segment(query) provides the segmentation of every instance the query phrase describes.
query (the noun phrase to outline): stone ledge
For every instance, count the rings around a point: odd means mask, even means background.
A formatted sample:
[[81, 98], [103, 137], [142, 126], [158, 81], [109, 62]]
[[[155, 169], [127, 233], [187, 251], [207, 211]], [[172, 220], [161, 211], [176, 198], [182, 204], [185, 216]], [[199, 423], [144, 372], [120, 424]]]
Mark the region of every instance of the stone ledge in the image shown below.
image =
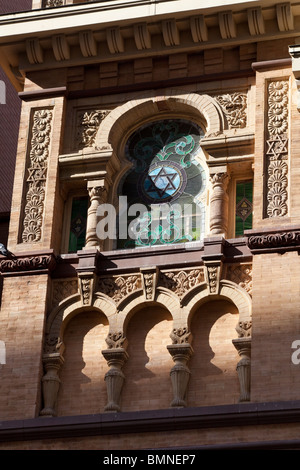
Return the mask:
[[106, 413], [100, 414], [18, 420], [4, 421], [0, 422], [0, 442], [11, 442], [50, 439], [58, 439], [107, 435], [174, 431], [211, 428], [247, 426], [257, 426], [275, 424], [300, 423], [300, 400], [287, 402], [269, 402], [226, 405], [215, 406], [156, 410], [151, 410], [136, 412]]

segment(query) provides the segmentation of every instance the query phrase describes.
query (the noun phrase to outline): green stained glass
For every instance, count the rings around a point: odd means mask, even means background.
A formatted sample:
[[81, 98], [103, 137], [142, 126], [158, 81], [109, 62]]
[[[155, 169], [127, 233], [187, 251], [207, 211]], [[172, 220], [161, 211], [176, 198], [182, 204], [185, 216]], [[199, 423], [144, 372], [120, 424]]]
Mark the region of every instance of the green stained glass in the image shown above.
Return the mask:
[[236, 184], [236, 201], [235, 224], [235, 237], [243, 236], [244, 231], [252, 228], [252, 222], [253, 200], [253, 181], [246, 181], [244, 182], [240, 182]]
[[71, 219], [70, 226], [69, 243], [69, 247], [68, 252], [72, 253], [76, 252], [84, 247], [85, 243], [86, 229], [87, 216], [88, 202], [88, 197], [75, 197], [72, 202]]

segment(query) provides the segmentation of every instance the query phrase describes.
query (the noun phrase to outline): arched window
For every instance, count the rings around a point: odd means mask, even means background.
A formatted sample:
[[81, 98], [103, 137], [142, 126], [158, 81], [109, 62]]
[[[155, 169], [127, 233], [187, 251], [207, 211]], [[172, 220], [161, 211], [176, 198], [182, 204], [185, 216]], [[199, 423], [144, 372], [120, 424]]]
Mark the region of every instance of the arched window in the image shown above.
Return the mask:
[[204, 134], [202, 129], [194, 123], [181, 119], [166, 119], [145, 124], [132, 134], [127, 141], [125, 150], [127, 159], [132, 163], [132, 167], [121, 182], [119, 192], [126, 204], [128, 229], [124, 238], [119, 239], [118, 244], [119, 248], [139, 247], [196, 241], [203, 239], [205, 227], [205, 207], [206, 173], [201, 159], [202, 155], [200, 141]]

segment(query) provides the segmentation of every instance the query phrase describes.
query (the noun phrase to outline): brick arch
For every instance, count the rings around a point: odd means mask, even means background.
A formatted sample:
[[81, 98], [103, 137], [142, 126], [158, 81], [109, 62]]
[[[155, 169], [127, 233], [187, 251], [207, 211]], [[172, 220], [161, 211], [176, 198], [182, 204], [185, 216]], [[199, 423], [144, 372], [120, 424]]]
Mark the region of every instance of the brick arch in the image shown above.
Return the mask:
[[120, 143], [133, 131], [145, 122], [159, 118], [163, 119], [171, 116], [184, 117], [202, 124], [206, 135], [214, 133], [219, 133], [223, 131], [224, 127], [224, 115], [218, 103], [211, 97], [205, 94], [201, 95], [194, 93], [183, 93], [183, 90], [172, 89], [164, 92], [158, 95], [154, 92], [150, 95], [140, 95], [136, 99], [129, 101], [113, 110], [103, 121], [98, 132], [96, 140], [96, 146], [100, 148], [109, 144], [115, 152], [118, 152]]
[[66, 299], [50, 313], [46, 325], [45, 333], [51, 336], [60, 338], [63, 343], [63, 336], [67, 325], [74, 316], [89, 311], [97, 311], [102, 314], [107, 318], [110, 324], [110, 317], [115, 313], [116, 307], [107, 299], [103, 297], [99, 298], [96, 297], [92, 305], [90, 306], [83, 306], [79, 294], [75, 294]]
[[199, 306], [212, 300], [227, 300], [235, 305], [239, 313], [239, 321], [242, 322], [251, 320], [252, 316], [252, 301], [250, 295], [242, 288], [233, 282], [226, 280], [221, 280], [220, 283], [219, 293], [212, 295], [210, 294], [206, 284], [201, 284], [190, 291], [182, 300], [184, 308], [186, 322], [186, 326], [190, 324], [192, 316]]

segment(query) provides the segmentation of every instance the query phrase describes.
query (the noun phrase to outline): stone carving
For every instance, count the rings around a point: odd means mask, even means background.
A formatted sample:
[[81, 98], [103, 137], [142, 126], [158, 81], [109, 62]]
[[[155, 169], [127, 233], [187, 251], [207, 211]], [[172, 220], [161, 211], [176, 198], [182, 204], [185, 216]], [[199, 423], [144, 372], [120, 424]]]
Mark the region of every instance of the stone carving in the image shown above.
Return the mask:
[[30, 161], [28, 167], [27, 187], [26, 196], [26, 202], [24, 210], [22, 241], [25, 243], [37, 242], [41, 240], [44, 209], [45, 189], [49, 151], [51, 127], [52, 115], [52, 111], [48, 109], [34, 111], [31, 144], [29, 157]]
[[158, 269], [155, 267], [151, 268], [142, 268], [140, 269], [145, 299], [153, 301], [155, 297], [156, 287], [158, 279]]
[[221, 95], [216, 96], [216, 99], [221, 106], [224, 112], [227, 119], [229, 129], [238, 128], [245, 128], [247, 124], [247, 94], [237, 92], [230, 94], [229, 93]]
[[117, 305], [123, 298], [137, 290], [142, 288], [142, 283], [140, 275], [128, 275], [126, 276], [119, 276], [107, 278], [99, 278], [97, 290], [104, 294], [113, 299]]
[[52, 306], [52, 308], [53, 308], [58, 305], [61, 301], [77, 293], [78, 291], [78, 282], [76, 278], [75, 280], [71, 280], [65, 281], [61, 280], [53, 282]]
[[252, 321], [250, 320], [248, 321], [241, 321], [237, 324], [236, 329], [239, 338], [250, 337], [251, 337], [252, 329]]
[[81, 116], [80, 129], [80, 147], [92, 147], [95, 142], [96, 135], [102, 121], [109, 113], [108, 111], [93, 110], [95, 111], [86, 112]]
[[182, 327], [184, 328], [177, 328], [173, 329], [170, 335], [170, 337], [172, 340], [172, 344], [182, 344], [189, 343], [190, 337], [191, 337], [191, 333], [189, 332], [187, 327]]
[[121, 348], [113, 348], [101, 351], [108, 364], [110, 368], [105, 375], [105, 379], [107, 390], [108, 402], [105, 408], [105, 412], [116, 412], [120, 411], [120, 403], [121, 393], [125, 377], [122, 371], [124, 365], [128, 358], [128, 354], [124, 348], [120, 347]]
[[65, 4], [65, 0], [46, 0], [44, 3], [44, 7], [56, 7], [61, 6]]
[[229, 179], [229, 175], [225, 170], [224, 172], [216, 173], [210, 176], [210, 181], [212, 186], [212, 190], [210, 202], [211, 211], [210, 220], [210, 231], [212, 235], [226, 235], [228, 222], [228, 199], [227, 188]]
[[90, 274], [80, 274], [79, 277], [79, 285], [81, 297], [82, 304], [85, 306], [92, 305], [93, 294], [94, 288], [94, 277], [93, 273], [88, 273]]
[[267, 146], [266, 154], [267, 162], [267, 180], [266, 184], [267, 188], [266, 215], [271, 218], [274, 217], [282, 217], [288, 214], [288, 206], [287, 202], [288, 198], [288, 139], [287, 135], [288, 127], [288, 94], [289, 88], [287, 79], [279, 81], [273, 81], [269, 83], [268, 90], [268, 137], [266, 142]]
[[123, 347], [125, 340], [126, 342], [126, 338], [123, 333], [124, 332], [118, 332], [114, 333], [109, 333], [105, 341], [106, 341], [107, 345], [108, 345], [108, 349], [124, 348]]
[[171, 407], [183, 407], [187, 406], [186, 399], [187, 389], [190, 376], [190, 371], [187, 365], [188, 362], [193, 353], [192, 347], [189, 343], [185, 342], [181, 342], [166, 346], [175, 364], [174, 365], [170, 372], [171, 379], [173, 391], [173, 399], [171, 403]]
[[21, 271], [32, 271], [43, 270], [51, 271], [56, 265], [56, 261], [54, 255], [39, 255], [41, 256], [24, 257], [4, 260], [0, 262], [0, 272], [5, 273], [11, 273], [15, 272], [17, 273]]
[[232, 341], [241, 359], [238, 363], [236, 368], [239, 380], [240, 386], [240, 402], [246, 402], [250, 401], [251, 381], [251, 337], [243, 337], [241, 338], [235, 339]]
[[292, 231], [288, 232], [253, 235], [247, 239], [247, 243], [250, 249], [254, 251], [260, 250], [269, 251], [284, 251], [289, 248], [299, 248], [300, 244], [300, 231]]
[[56, 415], [56, 405], [59, 388], [61, 382], [59, 376], [59, 372], [64, 361], [62, 356], [59, 352], [51, 354], [45, 354], [43, 357], [43, 362], [44, 368], [46, 372], [42, 379], [42, 389], [44, 406], [40, 413], [40, 416], [48, 417], [46, 416], [52, 417]]
[[176, 272], [161, 272], [160, 275], [159, 284], [175, 293], [181, 299], [185, 294], [187, 292], [194, 287], [204, 282], [204, 271], [202, 267], [198, 269], [194, 269], [183, 271], [183, 270]]
[[62, 353], [64, 348], [63, 342], [61, 340], [58, 336], [50, 334], [46, 335], [44, 347], [44, 352], [45, 354]]
[[208, 285], [210, 293], [215, 293], [217, 292], [218, 278], [218, 266], [209, 266], [207, 267], [208, 279]]
[[237, 284], [241, 287], [245, 289], [251, 296], [252, 292], [252, 265], [250, 264], [241, 265], [243, 264], [239, 265], [231, 265], [227, 267], [226, 276], [227, 279]]
[[87, 225], [86, 234], [86, 242], [85, 246], [87, 247], [100, 246], [100, 241], [97, 236], [97, 227], [98, 219], [97, 212], [99, 205], [104, 203], [106, 199], [107, 195], [107, 188], [103, 185], [101, 186], [92, 186], [88, 188], [90, 200], [90, 205], [88, 209]]

